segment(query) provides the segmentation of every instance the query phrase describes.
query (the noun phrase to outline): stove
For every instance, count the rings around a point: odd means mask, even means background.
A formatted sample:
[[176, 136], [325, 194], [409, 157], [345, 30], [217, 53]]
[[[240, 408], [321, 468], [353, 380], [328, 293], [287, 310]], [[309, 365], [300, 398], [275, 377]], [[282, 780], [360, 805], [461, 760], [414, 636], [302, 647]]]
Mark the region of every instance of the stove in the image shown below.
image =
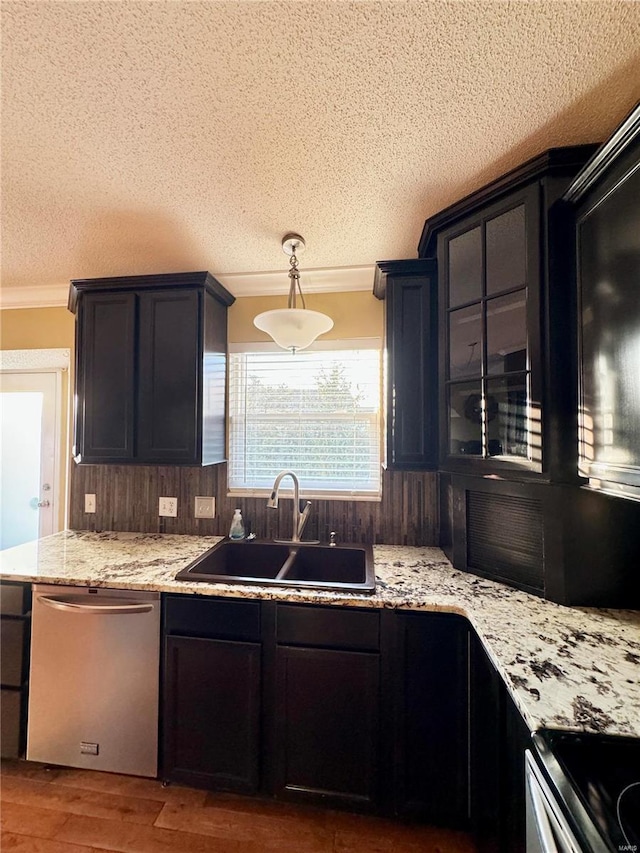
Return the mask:
[[635, 853], [640, 853], [640, 739], [556, 730], [540, 730], [533, 735], [534, 750], [538, 763], [543, 769], [554, 796], [570, 826], [580, 849], [589, 853], [602, 850]]

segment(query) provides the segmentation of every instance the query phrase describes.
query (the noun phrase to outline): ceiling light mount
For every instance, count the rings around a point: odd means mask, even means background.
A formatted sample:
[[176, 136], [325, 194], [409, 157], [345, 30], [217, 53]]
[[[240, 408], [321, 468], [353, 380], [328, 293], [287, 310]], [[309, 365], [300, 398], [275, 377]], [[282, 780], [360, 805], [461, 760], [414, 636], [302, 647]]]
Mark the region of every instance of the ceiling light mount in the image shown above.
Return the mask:
[[304, 253], [306, 246], [306, 241], [299, 235], [290, 231], [282, 239], [282, 248], [285, 254], [292, 256]]
[[[294, 355], [297, 350], [306, 348], [320, 335], [330, 330], [334, 324], [332, 319], [325, 314], [307, 309], [301, 287], [297, 255], [302, 253], [306, 247], [304, 239], [296, 233], [289, 232], [282, 239], [282, 249], [290, 258], [288, 307], [260, 313], [254, 320], [254, 325], [271, 336], [278, 346], [290, 350]], [[303, 307], [297, 309], [296, 304], [298, 294]]]

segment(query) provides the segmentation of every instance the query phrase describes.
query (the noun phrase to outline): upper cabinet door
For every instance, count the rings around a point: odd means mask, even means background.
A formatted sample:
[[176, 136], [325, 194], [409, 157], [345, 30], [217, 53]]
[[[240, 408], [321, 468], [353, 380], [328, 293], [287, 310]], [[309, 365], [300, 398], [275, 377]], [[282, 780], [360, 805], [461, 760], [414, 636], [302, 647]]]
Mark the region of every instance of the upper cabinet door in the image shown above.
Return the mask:
[[440, 468], [448, 472], [522, 480], [578, 484], [577, 451], [577, 355], [571, 211], [562, 198], [569, 184], [598, 146], [586, 145], [549, 149], [432, 216], [425, 224], [419, 245], [420, 258], [438, 257]]
[[437, 469], [437, 277], [435, 260], [401, 260], [379, 262], [376, 276], [375, 295], [385, 300], [387, 391], [386, 409], [387, 435], [386, 455], [388, 467], [398, 469]]
[[534, 185], [470, 217], [440, 235], [439, 252], [443, 330], [442, 342], [444, 411], [443, 460], [474, 458], [484, 460], [492, 457], [504, 464], [517, 464], [532, 470], [542, 470], [540, 400], [535, 392], [539, 382], [540, 365], [532, 356], [539, 351], [540, 332], [539, 303], [539, 189]]
[[140, 293], [139, 300], [139, 373], [137, 430], [138, 434], [138, 457], [141, 462], [196, 462], [201, 430], [201, 395], [199, 391], [201, 373], [200, 294], [192, 290], [167, 289]]
[[77, 391], [76, 398], [76, 443], [74, 454], [84, 461], [132, 460], [135, 454], [134, 423], [135, 339], [135, 322], [136, 300], [135, 293], [93, 293], [85, 296], [80, 307], [76, 338]]

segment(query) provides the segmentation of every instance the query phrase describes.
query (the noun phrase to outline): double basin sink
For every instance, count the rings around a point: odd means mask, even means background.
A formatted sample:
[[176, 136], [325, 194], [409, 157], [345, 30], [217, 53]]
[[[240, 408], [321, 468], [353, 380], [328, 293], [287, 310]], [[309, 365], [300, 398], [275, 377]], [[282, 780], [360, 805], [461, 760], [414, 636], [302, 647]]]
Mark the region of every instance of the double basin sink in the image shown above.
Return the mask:
[[368, 545], [320, 545], [301, 542], [286, 544], [263, 540], [247, 540], [235, 541], [223, 539], [175, 576], [177, 580], [211, 583], [271, 585], [368, 593], [373, 593], [375, 589], [375, 578], [372, 547]]

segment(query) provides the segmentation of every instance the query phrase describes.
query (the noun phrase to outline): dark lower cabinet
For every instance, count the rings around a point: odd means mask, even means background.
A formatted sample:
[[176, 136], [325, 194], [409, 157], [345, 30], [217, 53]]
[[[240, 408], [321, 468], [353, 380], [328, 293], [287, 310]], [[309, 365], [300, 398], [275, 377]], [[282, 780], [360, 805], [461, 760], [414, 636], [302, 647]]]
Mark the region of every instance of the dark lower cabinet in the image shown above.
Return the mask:
[[29, 654], [31, 611], [31, 589], [29, 584], [4, 581], [0, 582], [0, 648], [2, 652], [0, 659], [0, 755], [4, 758], [16, 758], [23, 755], [25, 746], [29, 671]]
[[262, 646], [260, 640], [260, 603], [185, 596], [168, 596], [165, 605], [163, 736], [162, 776], [167, 780], [200, 787], [249, 793], [257, 792], [260, 784]]
[[504, 684], [465, 618], [452, 614], [384, 610], [185, 595], [165, 596], [164, 627], [163, 779], [197, 787], [260, 794], [462, 828], [472, 827], [481, 853], [517, 853], [524, 850], [524, 751], [530, 735]]
[[470, 646], [470, 724], [469, 728], [470, 802], [471, 827], [479, 850], [483, 853], [497, 853], [501, 850], [500, 835], [500, 770], [502, 749], [502, 716], [503, 702], [501, 678], [489, 661], [478, 639], [472, 635]]
[[419, 818], [433, 823], [463, 826], [467, 823], [468, 805], [468, 695], [467, 684], [468, 624], [463, 618], [447, 614], [420, 614], [398, 613], [397, 618], [397, 643], [394, 695], [396, 699], [395, 768], [395, 812], [401, 816]]
[[173, 780], [187, 784], [250, 793], [257, 791], [259, 783], [260, 709], [260, 680], [261, 644], [196, 638], [168, 637], [166, 645], [166, 686], [168, 700], [166, 704], [165, 775]]
[[379, 804], [380, 758], [380, 714], [381, 666], [380, 613], [376, 610], [284, 604], [275, 607], [273, 631], [275, 640], [275, 689], [272, 695], [272, 791], [276, 796], [299, 800], [322, 801], [363, 811], [376, 809]]
[[472, 830], [480, 853], [526, 853], [525, 800], [525, 777], [524, 754], [530, 739], [530, 733], [521, 715], [511, 699], [501, 678], [486, 655], [479, 640], [474, 635], [470, 648], [470, 809]]
[[284, 647], [276, 649], [276, 782], [275, 795], [287, 794], [300, 798], [323, 798], [337, 803], [359, 807], [372, 807], [376, 804], [378, 775], [380, 662], [378, 653], [346, 651], [332, 649]]

